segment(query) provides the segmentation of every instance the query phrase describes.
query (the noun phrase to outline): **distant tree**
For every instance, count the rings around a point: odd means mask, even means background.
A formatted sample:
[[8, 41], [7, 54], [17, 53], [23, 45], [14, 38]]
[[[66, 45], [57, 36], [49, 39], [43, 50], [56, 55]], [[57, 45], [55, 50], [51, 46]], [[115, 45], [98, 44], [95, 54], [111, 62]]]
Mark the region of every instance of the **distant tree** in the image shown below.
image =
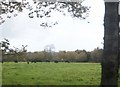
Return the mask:
[[78, 54], [77, 61], [82, 62], [87, 62], [88, 60], [87, 61], [87, 56], [86, 52], [82, 51]]
[[82, 51], [86, 54], [86, 58], [85, 62], [88, 62], [90, 57], [90, 52], [88, 52], [85, 50]]
[[53, 61], [59, 61], [57, 62], [61, 61], [61, 59], [59, 55], [59, 52], [55, 52], [54, 54]]
[[77, 54], [77, 61], [86, 62], [90, 61], [89, 60], [90, 54], [85, 50], [77, 50], [79, 49], [75, 50], [75, 51]]
[[47, 60], [52, 60], [54, 56], [55, 46], [52, 44], [48, 45], [46, 45], [44, 49], [44, 52], [46, 56]]
[[95, 49], [91, 52], [90, 59], [91, 62], [101, 62], [103, 55], [103, 50], [98, 48]]
[[46, 60], [45, 56], [44, 51], [39, 51], [41, 52], [36, 52], [28, 53], [28, 57], [30, 61], [37, 61], [35, 62], [39, 61], [37, 62], [42, 61]]
[[78, 49], [74, 51], [78, 54], [81, 52], [82, 52], [82, 50], [78, 50]]
[[66, 60], [68, 60], [72, 62], [72, 61], [76, 61], [77, 59], [77, 53], [73, 51], [67, 51], [66, 54]]
[[41, 61], [45, 59], [45, 56], [44, 51], [40, 51], [42, 52], [39, 52], [39, 58], [38, 62], [40, 60]]
[[59, 51], [58, 55], [61, 61], [65, 61], [66, 59], [66, 51]]
[[22, 45], [21, 53], [20, 51], [18, 54], [22, 54], [21, 55], [24, 61], [26, 61], [28, 64], [28, 60], [27, 51], [27, 46], [29, 45]]

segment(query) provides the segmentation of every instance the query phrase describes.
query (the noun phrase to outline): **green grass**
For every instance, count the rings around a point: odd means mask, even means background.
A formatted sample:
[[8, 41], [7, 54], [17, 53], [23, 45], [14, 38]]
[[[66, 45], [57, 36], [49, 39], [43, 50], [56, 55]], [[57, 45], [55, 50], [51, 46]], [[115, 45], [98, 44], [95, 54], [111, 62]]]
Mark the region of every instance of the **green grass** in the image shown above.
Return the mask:
[[[3, 85], [19, 85], [17, 84], [24, 85], [98, 85], [100, 84], [101, 74], [101, 65], [98, 63], [32, 63], [28, 64], [21, 62], [23, 63], [14, 63], [10, 62], [8, 63], [3, 63], [3, 70], [2, 75], [3, 73], [3, 77], [2, 79]], [[120, 84], [120, 80], [119, 78], [119, 82]]]

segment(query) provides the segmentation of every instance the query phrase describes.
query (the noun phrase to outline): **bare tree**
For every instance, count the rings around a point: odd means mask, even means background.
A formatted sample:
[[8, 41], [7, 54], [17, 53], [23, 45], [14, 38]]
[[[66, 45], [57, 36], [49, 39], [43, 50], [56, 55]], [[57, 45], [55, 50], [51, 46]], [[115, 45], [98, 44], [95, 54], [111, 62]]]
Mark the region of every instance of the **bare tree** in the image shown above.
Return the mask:
[[52, 59], [54, 56], [55, 46], [52, 44], [48, 45], [46, 45], [44, 49], [44, 50], [46, 54], [45, 53], [47, 60], [52, 60]]
[[26, 46], [22, 45], [22, 50], [24, 61], [26, 61], [29, 65], [29, 63], [27, 55], [27, 49], [25, 48], [29, 45], [24, 45]]

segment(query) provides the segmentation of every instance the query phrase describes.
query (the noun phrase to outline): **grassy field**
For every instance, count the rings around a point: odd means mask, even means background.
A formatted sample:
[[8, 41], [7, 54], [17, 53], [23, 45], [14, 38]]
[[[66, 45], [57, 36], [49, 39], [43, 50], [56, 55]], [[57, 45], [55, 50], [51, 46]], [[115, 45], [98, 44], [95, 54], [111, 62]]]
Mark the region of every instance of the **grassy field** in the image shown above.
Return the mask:
[[[101, 67], [99, 63], [43, 63], [45, 62], [39, 63], [32, 63], [28, 64], [21, 62], [23, 63], [14, 63], [11, 62], [7, 63], [3, 63], [3, 67], [2, 78], [3, 85], [99, 85], [100, 83], [101, 75], [100, 77], [101, 71]], [[120, 84], [120, 80], [119, 78], [119, 82]]]

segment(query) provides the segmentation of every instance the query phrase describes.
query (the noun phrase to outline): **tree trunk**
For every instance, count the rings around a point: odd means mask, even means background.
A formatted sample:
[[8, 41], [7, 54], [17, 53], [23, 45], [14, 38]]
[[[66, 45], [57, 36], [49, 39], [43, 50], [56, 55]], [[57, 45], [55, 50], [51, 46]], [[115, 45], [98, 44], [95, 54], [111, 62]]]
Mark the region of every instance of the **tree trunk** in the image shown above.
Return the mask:
[[119, 23], [118, 16], [119, 18], [118, 13], [118, 7], [119, 3], [117, 2], [105, 2], [105, 11], [104, 26], [104, 49], [102, 61], [101, 66], [102, 64], [102, 70], [101, 83], [101, 87], [105, 87], [107, 85], [109, 87], [109, 86], [112, 87], [118, 87], [118, 76], [119, 64], [117, 63], [119, 63], [118, 59], [119, 61], [118, 52], [119, 52], [118, 49], [119, 45], [118, 47], [119, 41], [118, 42], [119, 36]]

